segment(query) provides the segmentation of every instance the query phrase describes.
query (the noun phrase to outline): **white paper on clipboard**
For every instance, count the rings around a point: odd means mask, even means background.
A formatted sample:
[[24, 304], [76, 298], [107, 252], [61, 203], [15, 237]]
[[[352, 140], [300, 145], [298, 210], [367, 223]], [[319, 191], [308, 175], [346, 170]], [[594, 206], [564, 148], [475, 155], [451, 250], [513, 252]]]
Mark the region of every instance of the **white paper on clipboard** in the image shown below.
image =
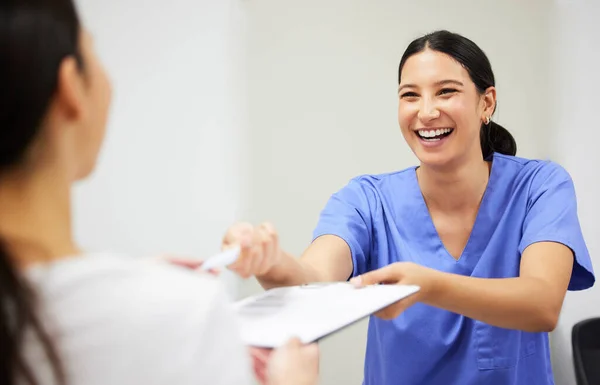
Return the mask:
[[375, 285], [357, 288], [348, 282], [307, 285], [272, 289], [255, 296], [249, 297], [235, 303], [234, 307], [237, 314], [243, 342], [250, 346], [272, 348], [284, 345], [291, 337], [297, 337], [304, 343], [314, 342], [417, 292], [420, 287], [405, 285]]

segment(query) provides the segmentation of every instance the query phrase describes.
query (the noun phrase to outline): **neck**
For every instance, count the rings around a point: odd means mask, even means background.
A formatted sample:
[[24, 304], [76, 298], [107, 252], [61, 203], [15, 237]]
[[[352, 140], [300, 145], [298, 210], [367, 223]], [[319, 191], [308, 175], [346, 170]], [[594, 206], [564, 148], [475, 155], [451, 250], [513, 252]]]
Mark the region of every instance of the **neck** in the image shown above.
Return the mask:
[[70, 184], [67, 178], [63, 175], [50, 169], [35, 172], [20, 169], [4, 173], [0, 179], [0, 235], [19, 266], [27, 265], [38, 262], [46, 262], [77, 254], [79, 252], [72, 239], [70, 196]]
[[468, 162], [464, 162], [450, 170], [421, 165], [417, 171], [418, 180], [423, 195], [429, 207], [446, 212], [460, 212], [469, 211], [478, 207], [480, 203], [488, 183], [490, 171], [490, 164], [482, 159], [476, 159]]

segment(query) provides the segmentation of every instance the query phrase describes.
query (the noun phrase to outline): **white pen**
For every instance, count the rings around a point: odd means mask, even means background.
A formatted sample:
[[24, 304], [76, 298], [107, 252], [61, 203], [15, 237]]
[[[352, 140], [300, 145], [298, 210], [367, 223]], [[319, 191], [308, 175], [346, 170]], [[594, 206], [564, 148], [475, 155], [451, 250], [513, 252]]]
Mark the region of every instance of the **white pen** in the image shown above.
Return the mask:
[[241, 249], [239, 246], [234, 248], [226, 250], [211, 257], [204, 261], [200, 267], [200, 269], [205, 271], [213, 269], [218, 269], [226, 267], [230, 265], [236, 261], [240, 254]]

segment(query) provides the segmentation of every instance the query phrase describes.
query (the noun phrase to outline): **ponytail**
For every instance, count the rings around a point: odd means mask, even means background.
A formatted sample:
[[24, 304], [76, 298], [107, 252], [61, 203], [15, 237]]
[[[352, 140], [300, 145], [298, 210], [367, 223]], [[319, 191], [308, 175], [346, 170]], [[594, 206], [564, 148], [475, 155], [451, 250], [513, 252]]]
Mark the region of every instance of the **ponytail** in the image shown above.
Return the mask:
[[[415, 39], [407, 47], [400, 61], [398, 72], [398, 85], [401, 81], [403, 68], [407, 60], [414, 55], [428, 49], [446, 54], [462, 65], [469, 75], [480, 95], [484, 94], [489, 88], [495, 86], [495, 79], [489, 59], [480, 47], [471, 40], [461, 35], [444, 30], [438, 30]], [[488, 159], [494, 152], [512, 156], [516, 155], [517, 147], [514, 138], [505, 128], [494, 122], [490, 121], [487, 125], [483, 124], [480, 130], [480, 141], [484, 160]]]
[[25, 384], [30, 385], [41, 385], [32, 370], [32, 366], [26, 362], [23, 352], [25, 335], [31, 332], [35, 339], [41, 346], [43, 351], [51, 365], [56, 382], [60, 385], [66, 384], [65, 376], [56, 350], [47, 332], [42, 325], [36, 311], [36, 297], [34, 292], [13, 264], [5, 243], [0, 237], [0, 384], [7, 385]]
[[488, 124], [482, 124], [480, 132], [480, 139], [483, 157], [485, 159], [487, 159], [495, 152], [506, 155], [512, 156], [516, 155], [517, 149], [516, 141], [507, 129], [496, 123], [490, 120]]

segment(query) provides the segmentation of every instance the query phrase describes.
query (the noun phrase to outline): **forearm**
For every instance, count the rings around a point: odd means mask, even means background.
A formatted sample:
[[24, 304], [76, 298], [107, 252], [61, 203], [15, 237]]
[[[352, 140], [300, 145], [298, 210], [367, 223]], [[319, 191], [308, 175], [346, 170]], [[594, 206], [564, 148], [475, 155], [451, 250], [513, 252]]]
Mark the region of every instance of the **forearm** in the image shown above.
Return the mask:
[[499, 327], [510, 329], [516, 329], [533, 332], [550, 331], [555, 327], [562, 302], [559, 306], [550, 296], [554, 288], [543, 280], [536, 278], [521, 277], [517, 278], [493, 279], [487, 279], [468, 277], [445, 273], [440, 273], [436, 288], [425, 302], [429, 305], [438, 307]]
[[278, 262], [265, 274], [257, 277], [263, 288], [267, 289], [275, 287], [298, 285], [316, 282], [330, 282], [346, 280], [352, 274], [353, 264], [350, 249], [347, 243], [340, 238], [334, 235], [324, 235], [314, 240], [301, 257], [297, 258], [286, 252], [282, 251], [282, 255]]
[[276, 287], [300, 285], [308, 283], [321, 281], [320, 277], [317, 271], [301, 259], [294, 256], [286, 252], [282, 252], [281, 261], [262, 276], [257, 276], [256, 278], [264, 289], [268, 289]]

